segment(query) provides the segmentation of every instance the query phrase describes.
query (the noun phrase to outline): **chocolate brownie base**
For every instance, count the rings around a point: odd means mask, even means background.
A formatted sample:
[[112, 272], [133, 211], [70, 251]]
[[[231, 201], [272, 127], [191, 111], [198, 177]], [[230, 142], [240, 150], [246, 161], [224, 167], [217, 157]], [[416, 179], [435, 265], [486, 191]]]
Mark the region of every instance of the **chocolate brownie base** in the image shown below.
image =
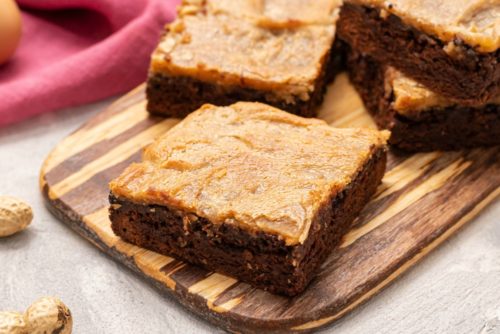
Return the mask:
[[500, 105], [488, 104], [481, 107], [453, 106], [440, 109], [435, 107], [419, 112], [417, 117], [408, 118], [398, 113], [392, 107], [393, 96], [391, 91], [387, 91], [384, 82], [384, 67], [377, 62], [367, 56], [363, 56], [355, 52], [350, 52], [347, 58], [348, 67], [351, 81], [360, 95], [366, 107], [372, 115], [380, 128], [391, 130], [390, 144], [403, 150], [416, 151], [450, 150], [500, 144]]
[[125, 241], [163, 254], [170, 255], [205, 268], [229, 275], [271, 292], [292, 296], [302, 292], [314, 276], [316, 270], [348, 230], [351, 223], [373, 194], [381, 180], [385, 170], [386, 154], [385, 149], [378, 149], [350, 185], [332, 197], [330, 201], [322, 206], [313, 221], [308, 239], [302, 244], [287, 246], [283, 240], [273, 235], [262, 232], [252, 232], [230, 224], [215, 225], [203, 218], [189, 213], [177, 211], [164, 206], [139, 204], [118, 198], [110, 193], [110, 216], [113, 231]]
[[459, 40], [455, 41], [455, 55], [451, 56], [444, 51], [445, 44], [436, 38], [407, 25], [397, 16], [390, 14], [386, 17], [377, 9], [347, 3], [342, 7], [337, 27], [337, 33], [339, 37], [349, 43], [355, 50], [371, 56], [380, 62], [391, 65], [403, 73], [443, 96], [456, 101], [464, 105], [480, 105], [500, 94], [500, 51], [489, 53], [479, 53]]
[[316, 81], [314, 90], [306, 102], [297, 97], [291, 104], [273, 95], [273, 92], [253, 89], [248, 87], [220, 85], [216, 83], [205, 82], [192, 77], [170, 76], [158, 73], [150, 73], [148, 78], [146, 92], [148, 102], [147, 109], [150, 113], [171, 117], [182, 118], [207, 103], [222, 106], [229, 105], [239, 101], [262, 102], [303, 117], [316, 117], [316, 108], [322, 103], [327, 86], [341, 69], [342, 59], [342, 52], [337, 52], [337, 46], [335, 46], [325, 62], [321, 74]]

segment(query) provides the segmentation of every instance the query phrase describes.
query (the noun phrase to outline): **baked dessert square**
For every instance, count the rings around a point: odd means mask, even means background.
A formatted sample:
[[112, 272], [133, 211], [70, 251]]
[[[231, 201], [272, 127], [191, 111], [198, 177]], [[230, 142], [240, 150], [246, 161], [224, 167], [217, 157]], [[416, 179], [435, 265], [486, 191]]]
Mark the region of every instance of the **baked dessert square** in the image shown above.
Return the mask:
[[390, 144], [402, 149], [412, 151], [448, 150], [500, 144], [500, 95], [492, 99], [483, 105], [475, 106], [463, 106], [432, 91], [388, 65], [382, 65], [369, 56], [364, 56], [357, 52], [351, 50], [348, 57], [348, 66], [351, 80], [379, 127], [391, 131]]
[[399, 0], [388, 1], [378, 0], [347, 0], [342, 8], [337, 28], [339, 37], [347, 42], [357, 51], [369, 55], [379, 62], [393, 66], [399, 71], [437, 93], [462, 105], [483, 105], [500, 94], [500, 7], [498, 1], [476, 0], [451, 0], [429, 1]]
[[387, 132], [368, 129], [337, 129], [320, 120], [299, 117], [260, 103], [241, 102], [225, 107], [205, 105], [187, 117], [145, 150], [142, 162], [132, 164], [118, 177], [110, 183], [110, 217], [114, 233], [130, 243], [232, 276], [268, 291], [292, 296], [301, 292], [314, 276], [315, 271], [340, 240], [354, 219], [375, 191], [385, 170]]
[[295, 114], [310, 117], [315, 116], [315, 108], [321, 104], [328, 83], [333, 78], [336, 67], [340, 65], [340, 55], [332, 51], [335, 38], [335, 27], [341, 0], [210, 0], [204, 1], [184, 0], [178, 11], [178, 18], [166, 27], [166, 31], [152, 56], [147, 84], [147, 110], [152, 113], [182, 118], [205, 103], [227, 105], [240, 101], [253, 101], [264, 102]]

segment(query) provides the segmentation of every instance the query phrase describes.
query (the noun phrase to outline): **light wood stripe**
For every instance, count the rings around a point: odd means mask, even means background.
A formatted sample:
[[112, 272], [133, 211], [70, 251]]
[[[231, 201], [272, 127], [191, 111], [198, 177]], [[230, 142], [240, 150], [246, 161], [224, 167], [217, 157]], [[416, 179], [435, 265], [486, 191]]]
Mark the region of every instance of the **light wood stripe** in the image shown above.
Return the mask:
[[[344, 74], [340, 74], [329, 88], [324, 100], [324, 104], [320, 109], [318, 113], [318, 117], [324, 120], [333, 126], [340, 127], [367, 127], [377, 129], [376, 125], [372, 118], [364, 111], [363, 103], [360, 98], [352, 94], [352, 89], [349, 84], [348, 76]], [[347, 95], [351, 98], [346, 98]]]
[[188, 291], [193, 294], [197, 294], [207, 300], [207, 304], [209, 303], [211, 304], [206, 306], [213, 305], [214, 301], [226, 290], [238, 282], [236, 279], [217, 273], [214, 273], [206, 278], [189, 287]]
[[344, 117], [337, 118], [329, 124], [335, 127], [361, 127], [376, 128], [374, 121], [369, 117], [367, 117], [362, 106], [352, 112], [343, 116]]
[[422, 176], [425, 171], [425, 167], [442, 156], [442, 152], [434, 152], [430, 153], [424, 153], [416, 154], [401, 163], [385, 174], [382, 183], [377, 190], [377, 194], [375, 195], [374, 200], [378, 200], [388, 196], [393, 193], [406, 187], [408, 184]]
[[86, 224], [89, 227], [94, 231], [105, 244], [111, 247], [117, 243], [121, 239], [115, 235], [112, 230], [109, 218], [109, 211], [108, 207], [105, 207], [91, 214], [84, 216], [82, 219]]
[[230, 311], [237, 306], [243, 301], [243, 296], [239, 296], [239, 297], [234, 298], [224, 303], [219, 305], [214, 305], [211, 301], [207, 302], [207, 306], [212, 310], [219, 313], [225, 313]]
[[168, 273], [163, 273], [161, 270], [163, 267], [174, 261], [174, 259], [151, 251], [147, 251], [140, 255], [134, 256], [134, 260], [138, 268], [144, 273], [148, 276], [164, 284], [173, 291], [176, 287], [176, 283], [171, 277], [171, 275], [184, 266], [182, 265], [178, 266], [172, 271]]
[[439, 172], [433, 175], [406, 193], [373, 219], [360, 227], [352, 230], [345, 236], [340, 248], [347, 247], [357, 240], [365, 235], [410, 206], [426, 195], [441, 187], [451, 178], [459, 174], [468, 167], [472, 163], [469, 161], [464, 162], [461, 158]]
[[106, 154], [91, 162], [84, 166], [79, 170], [50, 188], [49, 195], [52, 199], [60, 198], [68, 192], [82, 184], [97, 174], [112, 166], [128, 159], [139, 150], [154, 141], [155, 138], [164, 133], [179, 121], [172, 119], [167, 119], [142, 132], [125, 142], [117, 146]]
[[49, 173], [52, 169], [68, 158], [102, 141], [110, 139], [128, 130], [140, 122], [150, 117], [145, 108], [147, 102], [143, 101], [131, 106], [122, 112], [91, 128], [87, 129], [82, 129], [67, 137], [61, 142], [44, 163], [44, 169], [45, 173]]
[[338, 319], [369, 299], [377, 293], [420, 260], [427, 254], [438, 246], [452, 235], [464, 225], [475, 217], [490, 203], [500, 195], [500, 188], [497, 188], [494, 192], [490, 193], [485, 199], [480, 202], [470, 211], [445, 232], [426, 247], [424, 248], [411, 259], [392, 273], [384, 280], [361, 297], [337, 314], [320, 319], [308, 322], [302, 325], [296, 326], [291, 329], [296, 330], [308, 330], [320, 327]]

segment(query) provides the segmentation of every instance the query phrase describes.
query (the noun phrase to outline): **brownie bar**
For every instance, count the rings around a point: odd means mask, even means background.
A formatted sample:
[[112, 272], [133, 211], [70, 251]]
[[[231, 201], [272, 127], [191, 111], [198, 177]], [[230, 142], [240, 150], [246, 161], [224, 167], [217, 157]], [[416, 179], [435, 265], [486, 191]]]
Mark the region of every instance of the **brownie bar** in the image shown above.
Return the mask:
[[[338, 36], [350, 44], [355, 50], [371, 56], [378, 61], [393, 66], [411, 78], [423, 84], [432, 90], [463, 105], [480, 105], [500, 94], [500, 51], [481, 52], [458, 38], [449, 42], [445, 42], [431, 34], [426, 33], [406, 23], [399, 17], [380, 8], [362, 5], [362, 1], [354, 1], [345, 3], [341, 10], [340, 16], [337, 27]], [[447, 15], [445, 12], [437, 15]]]
[[298, 97], [289, 102], [271, 97], [269, 92], [239, 85], [221, 85], [200, 80], [194, 77], [180, 76], [180, 77], [151, 72], [148, 77], [146, 90], [147, 100], [147, 109], [150, 113], [172, 117], [182, 118], [191, 112], [199, 108], [206, 103], [223, 106], [232, 104], [239, 101], [262, 102], [303, 117], [316, 117], [316, 110], [322, 103], [328, 85], [343, 68], [343, 59], [340, 45], [336, 44], [324, 65], [320, 75], [317, 79], [312, 94], [308, 100], [303, 100]]
[[[162, 254], [170, 255], [205, 268], [229, 275], [271, 292], [293, 296], [303, 291], [314, 276], [315, 271], [328, 255], [338, 244], [343, 236], [349, 229], [351, 223], [374, 193], [384, 174], [386, 159], [385, 149], [379, 148], [351, 184], [322, 206], [311, 227], [311, 234], [306, 243], [288, 247], [283, 240], [274, 235], [260, 232], [253, 233], [230, 224], [214, 225], [202, 217], [180, 211], [172, 210], [165, 206], [139, 204], [110, 195], [110, 217], [114, 233], [126, 241]], [[304, 258], [299, 264], [293, 262], [297, 258]], [[193, 222], [186, 226], [185, 221]]]
[[205, 104], [228, 105], [239, 101], [262, 102], [304, 117], [316, 116], [316, 109], [321, 103], [328, 84], [338, 70], [341, 60], [335, 49], [335, 26], [341, 2], [337, 0], [304, 1], [300, 0], [284, 1], [270, 0], [263, 4], [250, 0], [213, 0], [201, 1], [184, 0], [179, 10], [178, 18], [168, 26], [157, 48], [153, 53], [148, 78], [146, 94], [148, 99], [147, 110], [152, 113], [173, 117], [183, 117]]
[[368, 56], [364, 56], [352, 50], [347, 57], [350, 79], [360, 95], [366, 107], [372, 115], [380, 128], [391, 130], [390, 144], [401, 149], [411, 151], [450, 150], [500, 144], [500, 105], [496, 102], [487, 103], [482, 106], [474, 107], [457, 105], [429, 106], [421, 110], [400, 111], [395, 108], [395, 97], [393, 88], [387, 79], [387, 68]]
[[129, 242], [221, 272], [277, 293], [293, 295], [303, 290], [312, 278], [315, 270], [338, 242], [350, 223], [372, 195], [384, 172], [387, 132], [368, 129], [337, 129], [320, 120], [299, 117], [260, 103], [240, 102], [226, 107], [207, 105], [192, 113], [147, 148], [141, 162], [132, 164], [118, 177], [110, 183], [110, 217], [115, 233]]

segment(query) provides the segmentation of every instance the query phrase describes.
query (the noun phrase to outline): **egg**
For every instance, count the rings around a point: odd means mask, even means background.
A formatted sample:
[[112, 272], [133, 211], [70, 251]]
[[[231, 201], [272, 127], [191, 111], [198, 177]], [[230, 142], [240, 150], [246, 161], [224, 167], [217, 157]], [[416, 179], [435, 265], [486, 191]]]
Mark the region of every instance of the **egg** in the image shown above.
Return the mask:
[[14, 0], [0, 0], [0, 65], [6, 62], [14, 53], [19, 43], [21, 36], [22, 29], [21, 24], [21, 16], [19, 8]]

